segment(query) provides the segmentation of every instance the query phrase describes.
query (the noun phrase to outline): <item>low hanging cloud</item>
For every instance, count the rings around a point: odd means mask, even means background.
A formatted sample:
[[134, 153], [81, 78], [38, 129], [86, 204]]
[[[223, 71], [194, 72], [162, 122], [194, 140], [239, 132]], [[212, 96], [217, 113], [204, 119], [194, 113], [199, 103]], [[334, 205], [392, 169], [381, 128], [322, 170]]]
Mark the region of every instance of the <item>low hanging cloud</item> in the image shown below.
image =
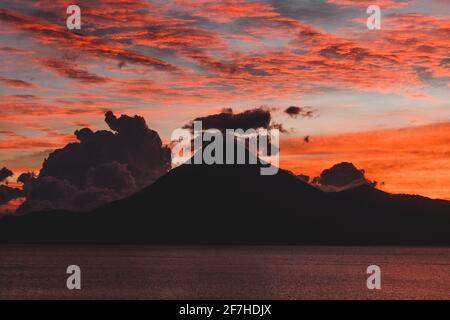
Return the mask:
[[132, 194], [153, 182], [171, 168], [171, 153], [169, 148], [163, 145], [157, 132], [148, 128], [144, 118], [137, 116], [132, 117], [125, 115], [117, 117], [110, 111], [105, 114], [105, 121], [112, 131], [101, 130], [95, 132], [88, 128], [84, 128], [75, 132], [78, 142], [68, 144], [63, 148], [50, 153], [37, 177], [30, 173], [22, 174], [18, 180], [24, 184], [26, 200], [18, 210], [18, 214], [32, 211], [58, 209], [81, 211], [90, 210], [102, 204], [122, 198]]
[[290, 106], [283, 111], [288, 115], [293, 118], [303, 117], [304, 118], [311, 118], [315, 116], [317, 112], [314, 108], [306, 106], [305, 107], [291, 106]]
[[10, 187], [5, 185], [0, 185], [0, 205], [6, 204], [7, 203], [12, 200], [23, 196], [23, 192], [21, 189], [15, 188]]
[[331, 168], [323, 170], [321, 174], [313, 179], [312, 183], [320, 188], [324, 191], [331, 192], [336, 191], [340, 191], [354, 187], [362, 185], [370, 185], [375, 187], [377, 183], [373, 181], [368, 180], [365, 176], [365, 171], [361, 169], [356, 168], [353, 163], [347, 162], [342, 162], [332, 166]]
[[[23, 190], [17, 188], [13, 188], [6, 185], [0, 185], [0, 205], [2, 205], [8, 203], [9, 201], [23, 196]], [[4, 166], [0, 171], [0, 182], [4, 182], [9, 177], [13, 176], [13, 172]]]
[[260, 107], [235, 114], [231, 108], [223, 109], [220, 113], [197, 118], [185, 126], [186, 129], [193, 129], [193, 121], [201, 121], [203, 130], [216, 129], [223, 131], [227, 129], [234, 129], [232, 130], [241, 129], [245, 130], [252, 129], [271, 129], [271, 122], [272, 118], [270, 110]]
[[7, 168], [6, 167], [2, 167], [4, 168], [0, 169], [0, 182], [2, 182], [13, 175], [13, 172]]
[[[274, 122], [270, 111], [276, 111], [279, 109], [262, 106], [260, 107], [244, 111], [240, 113], [234, 113], [232, 108], [223, 108], [220, 113], [197, 118], [187, 124], [183, 128], [185, 129], [194, 130], [194, 121], [202, 121], [202, 130], [216, 129], [224, 133], [227, 129], [236, 130], [241, 129], [244, 131], [251, 129], [255, 130], [264, 129], [268, 130], [275, 129], [282, 133], [286, 133], [289, 131], [284, 128], [283, 123]], [[273, 156], [279, 153], [279, 146], [272, 143], [270, 134], [268, 140], [268, 148], [264, 152], [269, 156]], [[241, 142], [243, 147], [248, 147], [249, 140], [245, 138], [234, 135], [233, 139], [236, 139]], [[195, 145], [194, 140], [199, 139], [204, 148], [211, 142], [203, 141], [201, 136], [198, 136], [191, 141], [191, 145]], [[260, 153], [262, 150], [258, 150]]]

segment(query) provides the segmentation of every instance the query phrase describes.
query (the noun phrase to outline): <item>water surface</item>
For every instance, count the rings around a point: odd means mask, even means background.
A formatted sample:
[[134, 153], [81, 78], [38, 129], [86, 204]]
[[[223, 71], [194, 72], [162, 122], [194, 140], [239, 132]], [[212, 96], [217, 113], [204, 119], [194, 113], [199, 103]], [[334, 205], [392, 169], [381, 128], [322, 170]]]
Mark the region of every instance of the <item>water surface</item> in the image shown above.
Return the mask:
[[[144, 246], [0, 246], [0, 299], [222, 299], [450, 299], [450, 248], [410, 247], [166, 247]], [[82, 272], [82, 290], [69, 291], [66, 287], [66, 267], [73, 264], [80, 265]], [[380, 266], [382, 273], [382, 290], [368, 290], [366, 286], [366, 267], [373, 264]]]

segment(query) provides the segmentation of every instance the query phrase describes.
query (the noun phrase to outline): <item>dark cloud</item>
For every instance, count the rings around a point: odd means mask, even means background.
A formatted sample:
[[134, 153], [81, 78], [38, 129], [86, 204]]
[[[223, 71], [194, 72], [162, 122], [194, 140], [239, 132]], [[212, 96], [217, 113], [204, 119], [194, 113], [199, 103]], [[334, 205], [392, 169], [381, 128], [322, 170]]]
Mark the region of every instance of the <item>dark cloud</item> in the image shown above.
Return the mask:
[[[23, 196], [23, 192], [21, 189], [15, 188], [10, 187], [6, 185], [0, 185], [0, 205], [2, 205], [8, 203], [9, 201]], [[0, 171], [0, 182], [2, 182], [13, 175], [12, 171], [5, 167], [3, 167]]]
[[[193, 121], [202, 121], [202, 130], [217, 129], [225, 133], [226, 129], [236, 130], [241, 129], [245, 131], [252, 129], [256, 130], [261, 129], [268, 129], [266, 130], [277, 129], [283, 133], [288, 132], [281, 123], [273, 122], [272, 120], [271, 111], [276, 111], [278, 108], [270, 108], [264, 106], [238, 113], [234, 113], [231, 107], [222, 109], [220, 113], [197, 118], [184, 126], [185, 129], [193, 130], [194, 126]], [[258, 148], [258, 155], [275, 156], [279, 151], [278, 146], [272, 143], [270, 134], [268, 137], [268, 144], [266, 147]], [[237, 143], [237, 147], [248, 148], [249, 144], [249, 137], [239, 137], [235, 135], [231, 135], [225, 134], [224, 144], [229, 139], [234, 139]], [[200, 145], [204, 148], [211, 143], [203, 140], [201, 135], [200, 135], [192, 139], [191, 146]], [[256, 138], [259, 139], [260, 135]], [[196, 152], [193, 148], [192, 151]]]
[[302, 107], [296, 106], [291, 106], [287, 108], [283, 111], [291, 117], [296, 118], [300, 116], [301, 117], [311, 118], [316, 115], [316, 111], [317, 112], [314, 108], [306, 106]]
[[123, 60], [118, 63], [118, 66], [121, 70], [126, 64], [126, 60]]
[[13, 174], [13, 172], [7, 168], [6, 167], [2, 167], [4, 168], [0, 169], [0, 182], [4, 181], [7, 178], [12, 176]]
[[318, 185], [322, 190], [327, 191], [338, 191], [358, 186], [364, 184], [375, 186], [377, 183], [366, 179], [364, 170], [361, 170], [355, 167], [352, 163], [346, 162], [342, 162], [335, 165], [328, 169], [323, 170], [319, 177], [315, 177], [311, 183]]
[[114, 162], [106, 163], [90, 169], [87, 174], [88, 185], [98, 188], [107, 188], [115, 191], [120, 193], [124, 190], [129, 190], [128, 192], [136, 189], [135, 180], [133, 176], [125, 164], [121, 164], [115, 161]]
[[[217, 129], [223, 131], [226, 129], [241, 129], [245, 130], [252, 129], [271, 129], [271, 122], [272, 118], [270, 110], [262, 107], [235, 114], [231, 108], [223, 109], [221, 113], [197, 118], [192, 121], [194, 121], [202, 121], [202, 127], [204, 130], [213, 129]], [[193, 129], [193, 122], [191, 122], [184, 127]]]
[[20, 182], [25, 185], [26, 184], [36, 178], [37, 178], [37, 175], [35, 173], [31, 172], [25, 172], [27, 173], [23, 173], [18, 177], [17, 181]]
[[9, 201], [23, 196], [23, 192], [21, 189], [15, 188], [10, 187], [5, 185], [0, 185], [0, 205], [8, 203]]
[[113, 132], [104, 130], [95, 132], [88, 128], [84, 128], [74, 133], [80, 142], [68, 144], [63, 148], [50, 153], [37, 177], [30, 173], [21, 175], [19, 179], [24, 185], [27, 201], [18, 209], [20, 213], [39, 210], [62, 209], [85, 211], [100, 205], [129, 195], [150, 184], [171, 168], [171, 154], [170, 149], [163, 145], [157, 132], [148, 128], [144, 118], [137, 116], [131, 117], [124, 115], [118, 118], [111, 112], [106, 112], [105, 121]]

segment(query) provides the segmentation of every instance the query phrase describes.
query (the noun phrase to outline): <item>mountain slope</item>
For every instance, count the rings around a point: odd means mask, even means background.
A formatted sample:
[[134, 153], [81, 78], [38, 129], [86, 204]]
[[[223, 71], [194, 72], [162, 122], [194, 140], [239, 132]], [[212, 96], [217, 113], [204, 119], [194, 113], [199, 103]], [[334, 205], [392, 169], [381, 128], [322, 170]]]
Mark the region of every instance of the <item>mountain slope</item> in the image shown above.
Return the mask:
[[0, 220], [0, 242], [41, 242], [62, 243], [66, 242], [111, 243], [192, 244], [297, 244], [358, 245], [393, 244], [416, 245], [450, 245], [450, 202], [430, 199], [418, 196], [392, 195], [368, 186], [363, 186], [337, 193], [324, 193], [283, 170], [273, 176], [260, 176], [259, 165], [183, 165], [174, 169], [147, 188], [128, 198], [108, 204], [89, 213], [81, 214], [62, 212], [36, 213], [21, 217], [10, 217]]

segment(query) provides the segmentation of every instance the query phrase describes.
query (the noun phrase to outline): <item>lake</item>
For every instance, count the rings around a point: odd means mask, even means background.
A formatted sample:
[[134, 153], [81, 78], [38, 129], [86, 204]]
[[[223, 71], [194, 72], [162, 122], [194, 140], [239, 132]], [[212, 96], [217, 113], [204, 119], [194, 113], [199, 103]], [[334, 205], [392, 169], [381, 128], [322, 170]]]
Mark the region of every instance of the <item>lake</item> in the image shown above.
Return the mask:
[[[204, 247], [114, 246], [40, 246], [0, 246], [0, 299], [450, 299], [450, 248], [423, 247]], [[80, 265], [82, 290], [71, 290], [66, 289], [66, 268], [70, 265]], [[368, 290], [366, 284], [367, 277], [366, 270], [369, 265], [378, 265], [381, 269], [381, 290]]]

